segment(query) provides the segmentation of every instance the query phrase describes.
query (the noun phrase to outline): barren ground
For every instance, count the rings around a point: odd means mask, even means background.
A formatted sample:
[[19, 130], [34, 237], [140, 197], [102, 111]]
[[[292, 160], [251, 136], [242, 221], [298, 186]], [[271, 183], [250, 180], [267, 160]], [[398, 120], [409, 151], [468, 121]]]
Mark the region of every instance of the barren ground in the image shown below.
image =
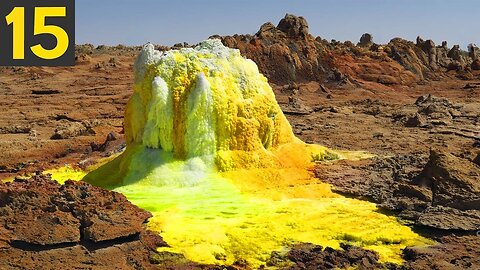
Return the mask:
[[[430, 149], [438, 149], [466, 160], [474, 160], [480, 148], [480, 73], [476, 72], [473, 79], [461, 80], [451, 75], [437, 81], [427, 81], [409, 86], [383, 86], [376, 89], [370, 85], [326, 85], [327, 89], [322, 91], [318, 82], [298, 84], [299, 88], [273, 85], [278, 100], [297, 135], [306, 142], [321, 144], [334, 149], [362, 150], [377, 154], [378, 158], [372, 161], [356, 162], [320, 163], [317, 174], [321, 179], [335, 184], [339, 192], [372, 199], [370, 195], [349, 189], [349, 183], [335, 183], [341, 179], [352, 179], [356, 181], [365, 177], [382, 177], [382, 171], [374, 166], [380, 161], [397, 156], [401, 172], [415, 176], [427, 163]], [[122, 144], [122, 123], [125, 106], [132, 92], [134, 52], [106, 50], [97, 52], [78, 60], [76, 67], [64, 68], [0, 68], [0, 179], [69, 164], [83, 166], [90, 163], [96, 158], [109, 155], [110, 151]], [[447, 243], [441, 251], [428, 251], [431, 256], [441, 258], [448, 252], [464, 252], [462, 261], [448, 264], [466, 267], [478, 265], [480, 255], [465, 250], [479, 244], [479, 237], [474, 237], [474, 232], [464, 233], [465, 245], [448, 231], [439, 231], [434, 237]], [[99, 149], [91, 144], [101, 145], [112, 131], [117, 139], [106, 149]], [[430, 94], [437, 97], [426, 101], [415, 104], [418, 98]], [[410, 118], [416, 113], [421, 114], [420, 120], [416, 122]], [[374, 197], [373, 200], [381, 204], [386, 202]], [[412, 259], [420, 253], [411, 252]], [[438, 267], [449, 267], [441, 262]], [[434, 102], [434, 108], [425, 109]], [[416, 267], [433, 267], [421, 264]]]

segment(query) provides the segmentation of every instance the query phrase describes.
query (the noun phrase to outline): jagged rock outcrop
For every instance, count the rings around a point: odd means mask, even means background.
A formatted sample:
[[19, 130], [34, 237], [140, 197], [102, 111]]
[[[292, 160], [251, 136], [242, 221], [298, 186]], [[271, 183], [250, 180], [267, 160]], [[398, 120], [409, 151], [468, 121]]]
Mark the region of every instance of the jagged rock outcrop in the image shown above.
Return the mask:
[[276, 27], [270, 22], [262, 25], [256, 35], [213, 36], [221, 39], [226, 46], [239, 49], [242, 54], [256, 62], [260, 70], [272, 83], [283, 85], [295, 82], [313, 81], [361, 85], [367, 87], [371, 84], [392, 85], [408, 85], [429, 78], [436, 78], [451, 70], [458, 72], [463, 72], [469, 68], [472, 61], [467, 52], [462, 51], [457, 45], [450, 49], [444, 41], [441, 46], [436, 46], [432, 40], [424, 40], [418, 36], [416, 44], [399, 38], [392, 39], [386, 46], [374, 44], [372, 35], [367, 33], [362, 36], [357, 46], [348, 41], [343, 43], [333, 40], [329, 42], [319, 37], [314, 38], [310, 33], [307, 21], [302, 17], [287, 14]]
[[435, 151], [431, 151], [429, 161], [423, 171], [415, 181], [418, 185], [428, 187], [432, 190], [432, 197], [431, 206], [427, 208], [424, 214], [419, 218], [418, 223], [422, 225], [443, 229], [476, 230], [480, 230], [480, 168], [472, 162], [454, 156], [450, 154]]
[[390, 57], [399, 63], [406, 69], [414, 73], [420, 79], [439, 76], [450, 70], [461, 71], [465, 70], [471, 61], [465, 56], [466, 52], [460, 50], [459, 45], [454, 45], [453, 49], [449, 49], [446, 42], [443, 42], [441, 46], [435, 46], [435, 43], [431, 40], [423, 41], [423, 39], [418, 36], [416, 44], [399, 38], [392, 39], [388, 45], [386, 51], [389, 56]]
[[366, 33], [362, 35], [358, 44], [357, 45], [357, 46], [369, 48], [370, 47], [374, 44], [373, 41], [373, 36], [371, 34], [367, 33]]
[[302, 17], [298, 17], [290, 14], [287, 14], [279, 23], [277, 27], [277, 29], [287, 34], [288, 37], [295, 38], [305, 38], [309, 37], [309, 29], [307, 21]]
[[327, 62], [322, 45], [316, 42], [314, 38], [309, 33], [308, 24], [304, 18], [287, 14], [276, 27], [271, 23], [265, 23], [254, 36], [248, 35], [238, 35], [221, 37], [222, 41], [226, 46], [239, 49], [242, 54], [248, 58], [254, 60], [263, 74], [267, 76], [272, 82], [279, 84], [285, 84], [296, 81], [310, 81], [321, 80], [326, 77], [325, 63]]
[[468, 50], [469, 56], [472, 60], [476, 61], [478, 57], [479, 59], [480, 52], [479, 48], [474, 44], [469, 44], [468, 46]]
[[383, 208], [397, 212], [400, 217], [414, 221], [419, 225], [442, 230], [456, 230], [468, 232], [475, 232], [480, 230], [480, 180], [480, 167], [468, 159], [460, 158], [448, 153], [433, 150], [427, 162], [416, 156], [397, 156], [390, 158], [373, 160], [372, 164], [361, 168], [369, 172], [358, 178], [350, 176], [357, 174], [351, 167], [341, 167], [340, 172], [327, 172], [320, 166], [315, 170], [318, 177], [332, 184], [335, 190], [341, 193], [370, 198]]

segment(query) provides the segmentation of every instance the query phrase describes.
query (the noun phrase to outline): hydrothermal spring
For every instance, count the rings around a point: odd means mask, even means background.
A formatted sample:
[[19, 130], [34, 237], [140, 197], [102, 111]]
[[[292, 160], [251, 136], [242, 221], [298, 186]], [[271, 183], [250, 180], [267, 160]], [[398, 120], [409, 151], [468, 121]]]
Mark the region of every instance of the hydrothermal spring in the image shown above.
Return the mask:
[[[194, 262], [213, 264], [232, 264], [238, 261], [246, 262], [254, 268], [264, 265], [272, 251], [286, 251], [291, 244], [307, 242], [340, 249], [340, 243], [348, 243], [377, 251], [384, 262], [401, 263], [401, 249], [407, 246], [425, 245], [431, 243], [392, 217], [379, 212], [376, 205], [365, 201], [347, 198], [332, 192], [330, 186], [312, 176], [313, 159], [360, 159], [369, 157], [367, 153], [334, 151], [321, 146], [306, 144], [294, 136], [291, 127], [276, 101], [272, 89], [253, 61], [243, 58], [237, 50], [225, 48], [219, 40], [208, 40], [193, 48], [184, 48], [163, 53], [155, 50], [153, 45], [145, 45], [135, 64], [135, 81], [134, 92], [127, 106], [124, 123], [127, 148], [122, 154], [85, 176], [84, 181], [122, 193], [133, 203], [153, 213], [148, 225], [149, 229], [158, 232], [170, 246], [159, 251], [180, 253]], [[51, 171], [54, 178], [61, 179], [68, 177], [70, 170]]]

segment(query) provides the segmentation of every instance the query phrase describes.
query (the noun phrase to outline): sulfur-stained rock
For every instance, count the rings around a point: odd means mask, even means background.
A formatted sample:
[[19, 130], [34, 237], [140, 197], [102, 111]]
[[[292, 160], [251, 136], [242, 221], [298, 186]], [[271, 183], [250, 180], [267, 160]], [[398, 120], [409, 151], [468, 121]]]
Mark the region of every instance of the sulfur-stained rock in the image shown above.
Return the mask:
[[[194, 48], [184, 48], [163, 53], [157, 52], [151, 44], [146, 45], [137, 60], [135, 68], [136, 77], [135, 90], [127, 105], [125, 123], [126, 151], [114, 160], [87, 174], [84, 180], [95, 185], [108, 187], [136, 182], [154, 175], [156, 168], [174, 158], [208, 168], [213, 166], [220, 171], [230, 171], [240, 167], [245, 168], [269, 165], [281, 166], [280, 159], [269, 153], [281, 146], [298, 142], [293, 133], [291, 127], [276, 100], [272, 89], [253, 61], [243, 58], [239, 51], [225, 47], [219, 40], [206, 40]], [[296, 103], [294, 110], [302, 109], [302, 113], [312, 111], [308, 108], [300, 108]], [[149, 158], [143, 157], [148, 153]], [[311, 159], [306, 155], [305, 160]]]

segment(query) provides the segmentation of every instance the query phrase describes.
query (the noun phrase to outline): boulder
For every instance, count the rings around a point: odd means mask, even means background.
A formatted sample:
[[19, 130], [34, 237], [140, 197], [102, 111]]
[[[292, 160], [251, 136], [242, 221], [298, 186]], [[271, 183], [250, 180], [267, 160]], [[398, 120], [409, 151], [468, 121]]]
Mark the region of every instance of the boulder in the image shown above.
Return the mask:
[[417, 113], [411, 117], [408, 118], [405, 124], [406, 127], [424, 127], [428, 126], [428, 122], [426, 118], [426, 117], [420, 114]]
[[432, 204], [434, 207], [438, 205], [455, 208], [461, 210], [480, 210], [480, 168], [472, 162], [465, 159], [459, 158], [448, 153], [432, 150], [430, 154], [429, 160], [424, 169], [417, 180], [424, 185], [430, 186], [434, 193]]
[[477, 60], [479, 52], [479, 48], [474, 44], [469, 44], [468, 48], [469, 56], [472, 60]]
[[373, 36], [371, 34], [367, 33], [366, 33], [361, 36], [360, 41], [357, 45], [361, 47], [371, 47], [373, 44]]
[[56, 128], [54, 133], [51, 137], [52, 140], [59, 140], [71, 138], [79, 136], [90, 135], [95, 135], [95, 131], [93, 129], [97, 124], [96, 122], [92, 123], [89, 121], [85, 121], [81, 122], [77, 121], [61, 121], [61, 124]]
[[471, 69], [474, 70], [480, 70], [480, 58], [478, 58], [472, 62], [471, 65]]
[[275, 32], [277, 29], [271, 22], [267, 22], [261, 26], [259, 30], [256, 34], [257, 37], [263, 38], [267, 38], [272, 37]]
[[277, 27], [280, 31], [284, 32], [288, 37], [295, 38], [306, 38], [309, 34], [309, 27], [307, 21], [302, 17], [298, 17], [294, 15], [288, 14], [286, 14], [286, 15], [279, 23]]

